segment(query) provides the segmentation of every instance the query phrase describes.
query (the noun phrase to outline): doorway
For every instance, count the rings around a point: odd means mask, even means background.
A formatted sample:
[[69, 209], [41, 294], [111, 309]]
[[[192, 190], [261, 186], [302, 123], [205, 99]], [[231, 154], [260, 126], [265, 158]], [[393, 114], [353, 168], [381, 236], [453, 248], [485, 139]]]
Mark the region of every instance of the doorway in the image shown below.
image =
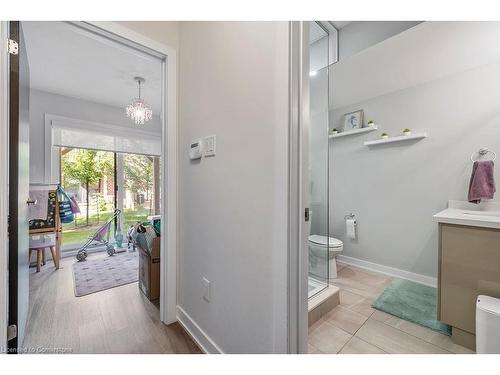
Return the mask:
[[[162, 114], [160, 120], [161, 134], [158, 138], [160, 142], [161, 154], [166, 161], [160, 165], [158, 156], [152, 159], [152, 168], [165, 173], [165, 180], [168, 184], [165, 189], [157, 189], [154, 194], [150, 191], [146, 191], [145, 196], [141, 196], [142, 192], [137, 193], [136, 199], [142, 203], [143, 209], [146, 202], [154, 209], [159, 210], [162, 217], [161, 226], [162, 232], [168, 235], [168, 241], [164, 240], [166, 236], [161, 237], [161, 283], [159, 322], [171, 323], [176, 321], [176, 301], [175, 297], [176, 285], [176, 235], [176, 218], [177, 214], [176, 203], [176, 115], [175, 93], [176, 57], [175, 51], [168, 47], [146, 38], [114, 23], [95, 23], [80, 22], [76, 23], [63, 23], [65, 27], [73, 29], [75, 33], [87, 35], [90, 39], [101, 41], [107, 44], [114, 44], [121, 49], [130, 49], [138, 53], [149, 54], [160, 61], [160, 78], [159, 85], [163, 99], [159, 100], [159, 107]], [[6, 65], [9, 56], [2, 56], [2, 89], [6, 88]], [[8, 294], [7, 285], [2, 282], [1, 298], [5, 298]], [[50, 178], [50, 172], [44, 171], [45, 184], [54, 184]], [[2, 22], [2, 33], [7, 33], [10, 25], [6, 22]], [[0, 233], [3, 240], [7, 238], [6, 227], [2, 227]], [[1, 311], [0, 316], [3, 321], [7, 321], [8, 311]], [[7, 341], [7, 332], [1, 329], [2, 340]], [[2, 118], [2, 133], [5, 129], [7, 118]], [[9, 167], [3, 164], [0, 169], [2, 173]], [[8, 100], [2, 100], [2, 114], [5, 105]], [[2, 259], [1, 266], [6, 267], [6, 259]], [[6, 92], [2, 91], [2, 99], [6, 99]], [[60, 330], [64, 331], [65, 327], [61, 326]], [[6, 207], [2, 201], [2, 209]], [[167, 86], [167, 79], [171, 84]], [[166, 202], [162, 206], [159, 202]], [[21, 336], [18, 341], [23, 341]]]

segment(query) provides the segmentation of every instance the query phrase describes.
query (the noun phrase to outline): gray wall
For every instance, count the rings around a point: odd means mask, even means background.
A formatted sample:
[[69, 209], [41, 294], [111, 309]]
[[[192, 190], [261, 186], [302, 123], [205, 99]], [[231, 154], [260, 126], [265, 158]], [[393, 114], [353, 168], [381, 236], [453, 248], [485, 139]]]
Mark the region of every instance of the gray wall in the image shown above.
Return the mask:
[[[88, 121], [127, 127], [134, 127], [133, 122], [126, 118], [124, 108], [120, 108], [74, 98], [59, 95], [32, 89], [30, 95], [30, 183], [37, 183], [50, 182], [44, 180], [45, 172], [45, 157], [51, 157], [55, 161], [57, 158], [57, 152], [52, 151], [51, 155], [46, 155], [50, 147], [45, 143], [44, 134], [44, 116], [46, 113]], [[147, 123], [148, 130], [161, 134], [161, 123], [158, 116], [154, 116], [152, 120]]]
[[[449, 199], [466, 200], [471, 167], [470, 154], [483, 146], [500, 152], [500, 105], [498, 87], [500, 79], [500, 61], [489, 64], [444, 78], [334, 110], [334, 122], [340, 122], [343, 114], [356, 109], [363, 108], [368, 117], [376, 120], [380, 128], [378, 132], [365, 135], [344, 137], [330, 142], [330, 203], [331, 235], [344, 241], [344, 255], [353, 257], [421, 274], [435, 277], [437, 272], [437, 224], [432, 222], [432, 215], [445, 208]], [[364, 140], [374, 139], [383, 131], [393, 135], [399, 134], [405, 126], [416, 131], [428, 131], [429, 138], [416, 142], [395, 143], [390, 145], [368, 148], [362, 144]], [[355, 212], [359, 223], [358, 240], [346, 239], [343, 217], [348, 212]], [[496, 176], [498, 182], [500, 175], [497, 169]]]
[[[192, 319], [223, 351], [232, 353], [285, 352], [287, 344], [287, 256], [286, 252], [287, 204], [288, 74], [288, 22], [187, 22], [180, 25], [180, 142], [179, 147], [180, 189], [179, 305]], [[186, 157], [190, 141], [212, 134], [217, 135], [217, 155], [193, 162]], [[203, 276], [211, 282], [211, 302], [206, 302], [203, 298]]]
[[338, 38], [339, 40], [339, 59], [341, 60], [353, 55], [369, 47], [416, 25], [420, 23], [420, 21], [353, 21], [348, 24], [339, 30]]

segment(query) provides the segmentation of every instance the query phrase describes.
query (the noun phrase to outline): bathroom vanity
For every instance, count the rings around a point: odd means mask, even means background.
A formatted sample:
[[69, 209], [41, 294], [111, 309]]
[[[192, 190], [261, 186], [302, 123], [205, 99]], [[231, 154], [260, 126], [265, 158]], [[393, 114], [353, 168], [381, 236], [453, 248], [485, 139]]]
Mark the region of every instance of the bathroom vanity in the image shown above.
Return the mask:
[[476, 299], [479, 294], [500, 298], [500, 203], [490, 203], [486, 205], [476, 205], [466, 202], [450, 201], [448, 208], [433, 216], [434, 221], [439, 223], [439, 257], [438, 280], [438, 302], [437, 311], [439, 320], [452, 326], [452, 338], [455, 343], [475, 350], [475, 321]]

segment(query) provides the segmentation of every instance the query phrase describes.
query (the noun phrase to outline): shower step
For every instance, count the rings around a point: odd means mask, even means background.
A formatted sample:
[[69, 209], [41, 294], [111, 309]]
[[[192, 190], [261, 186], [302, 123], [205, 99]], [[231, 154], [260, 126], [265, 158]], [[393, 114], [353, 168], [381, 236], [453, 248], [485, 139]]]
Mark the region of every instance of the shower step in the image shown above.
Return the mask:
[[308, 325], [310, 326], [320, 319], [334, 308], [339, 305], [340, 301], [339, 294], [340, 289], [333, 285], [329, 285], [326, 289], [314, 296], [309, 299], [308, 304]]

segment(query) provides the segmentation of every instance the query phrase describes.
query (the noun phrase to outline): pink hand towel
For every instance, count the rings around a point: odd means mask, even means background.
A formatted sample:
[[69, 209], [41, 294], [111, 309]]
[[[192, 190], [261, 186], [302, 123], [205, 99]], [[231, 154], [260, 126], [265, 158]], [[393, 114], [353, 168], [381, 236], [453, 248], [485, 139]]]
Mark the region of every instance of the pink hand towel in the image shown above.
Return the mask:
[[468, 200], [469, 202], [479, 204], [483, 198], [492, 199], [496, 191], [494, 177], [494, 164], [492, 160], [483, 160], [473, 162], [473, 167], [469, 185]]

